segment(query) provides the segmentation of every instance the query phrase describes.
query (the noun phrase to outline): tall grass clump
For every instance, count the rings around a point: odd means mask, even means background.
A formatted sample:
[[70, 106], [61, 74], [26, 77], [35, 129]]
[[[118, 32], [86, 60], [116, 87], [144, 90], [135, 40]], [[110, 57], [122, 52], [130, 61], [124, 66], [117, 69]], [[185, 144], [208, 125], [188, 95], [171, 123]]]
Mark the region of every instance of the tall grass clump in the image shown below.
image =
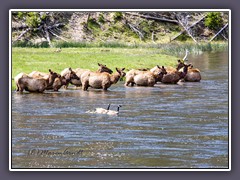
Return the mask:
[[187, 50], [193, 54], [200, 54], [204, 52], [224, 51], [227, 50], [228, 50], [228, 43], [221, 43], [217, 42], [219, 43], [201, 43], [197, 44], [189, 43], [171, 44], [173, 43], [165, 44], [161, 44], [155, 45], [155, 47], [160, 49], [162, 53], [172, 55], [177, 56], [180, 54], [184, 54], [186, 50]]
[[[200, 54], [204, 52], [219, 51], [229, 50], [228, 49], [228, 43], [226, 42], [213, 42], [209, 43], [205, 42], [199, 43], [198, 44], [189, 42], [181, 43], [148, 43], [150, 44], [144, 43], [127, 43], [114, 41], [98, 42], [85, 42], [87, 41], [74, 42], [58, 41], [52, 43], [53, 47], [58, 48], [112, 48], [128, 48], [132, 49], [137, 48], [157, 49], [161, 51], [162, 53], [172, 55], [178, 55], [184, 53], [185, 53], [186, 49], [187, 49], [192, 53], [196, 54]], [[49, 47], [48, 42], [43, 42], [35, 44], [31, 42], [20, 41], [13, 43], [13, 47], [22, 47], [43, 48], [47, 48]]]
[[92, 43], [87, 42], [83, 41], [79, 42], [69, 42], [63, 41], [59, 41], [55, 43], [54, 44], [53, 46], [57, 48], [61, 48], [59, 47], [64, 48], [87, 48], [94, 47], [94, 44]]
[[48, 43], [49, 42], [42, 41], [44, 42], [39, 43], [35, 43], [28, 41], [17, 41], [13, 43], [12, 47], [19, 47], [23, 48], [27, 47], [32, 48], [48, 48], [50, 47]]
[[53, 44], [53, 46], [57, 48], [89, 48], [121, 48], [136, 48], [140, 47], [140, 45], [135, 43], [133, 44], [129, 44], [121, 42], [112, 41], [104, 42], [94, 42], [96, 43], [91, 42], [87, 42], [83, 41], [79, 42], [73, 42], [59, 41]]

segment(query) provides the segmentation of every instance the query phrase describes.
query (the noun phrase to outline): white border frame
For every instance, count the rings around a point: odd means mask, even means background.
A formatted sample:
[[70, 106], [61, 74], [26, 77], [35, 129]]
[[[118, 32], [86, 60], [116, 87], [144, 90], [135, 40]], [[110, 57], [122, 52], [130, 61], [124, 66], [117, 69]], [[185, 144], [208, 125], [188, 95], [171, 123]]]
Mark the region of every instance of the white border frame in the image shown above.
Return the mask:
[[[229, 9], [10, 9], [9, 12], [9, 98], [9, 153], [9, 171], [231, 171], [231, 10]], [[11, 143], [12, 135], [12, 106], [12, 69], [12, 32], [11, 26], [12, 22], [12, 16], [11, 16], [13, 11], [23, 11], [27, 12], [36, 11], [48, 12], [49, 11], [56, 12], [60, 11], [73, 12], [77, 11], [82, 12], [114, 12], [118, 11], [125, 12], [141, 12], [139, 11], [145, 12], [150, 11], [173, 12], [177, 11], [182, 12], [180, 11], [201, 12], [199, 11], [205, 12], [209, 11], [210, 12], [221, 12], [225, 11], [229, 13], [229, 37], [228, 41], [229, 63], [229, 81], [228, 85], [229, 91], [228, 97], [229, 101], [229, 108], [228, 131], [229, 139], [228, 137], [229, 148], [228, 152], [229, 152], [228, 156], [229, 160], [228, 169], [156, 169], [143, 169], [139, 168], [135, 169], [100, 169], [102, 168], [97, 169], [91, 168], [93, 169], [68, 169], [64, 168], [48, 169], [43, 169], [39, 168], [39, 169], [34, 168], [32, 169], [12, 169], [12, 141]]]

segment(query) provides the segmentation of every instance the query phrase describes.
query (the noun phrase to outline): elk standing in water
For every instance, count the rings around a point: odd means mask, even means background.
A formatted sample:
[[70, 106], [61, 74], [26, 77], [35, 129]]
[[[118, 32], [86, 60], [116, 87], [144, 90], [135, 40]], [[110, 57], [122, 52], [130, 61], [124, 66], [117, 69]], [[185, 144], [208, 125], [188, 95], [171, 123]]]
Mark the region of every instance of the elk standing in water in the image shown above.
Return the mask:
[[47, 79], [39, 78], [28, 77], [23, 77], [19, 79], [18, 80], [17, 85], [19, 89], [20, 92], [24, 92], [22, 91], [25, 90], [31, 92], [39, 92], [41, 93], [46, 90], [47, 87], [52, 85], [55, 79], [56, 78], [60, 76], [55, 72], [54, 72], [49, 69], [49, 71], [50, 73], [48, 78]]
[[59, 91], [57, 90], [60, 89], [63, 85], [67, 85], [70, 81], [74, 79], [79, 80], [79, 78], [76, 74], [75, 71], [74, 71], [70, 68], [68, 68], [68, 72], [63, 76], [56, 78], [53, 84], [47, 88], [47, 90], [52, 89], [55, 91]]
[[184, 63], [183, 72], [177, 70], [169, 72], [165, 75], [164, 75], [162, 79], [162, 83], [169, 84], [176, 84], [179, 80], [184, 78], [186, 75], [188, 71], [188, 67], [191, 65], [185, 65]]
[[201, 78], [201, 74], [199, 69], [195, 68], [194, 69], [192, 64], [188, 69], [188, 71], [185, 77], [184, 78], [185, 81], [190, 82], [200, 82]]
[[[72, 79], [70, 80], [70, 84], [75, 85], [77, 87], [82, 86], [81, 77], [83, 73], [87, 72], [91, 72], [90, 70], [86, 69], [77, 68], [73, 70], [77, 73], [75, 74], [79, 77], [78, 81], [77, 79]], [[108, 72], [109, 74], [113, 74], [111, 73], [114, 72], [105, 65], [98, 63], [99, 68], [96, 72], [102, 73], [103, 72]], [[62, 77], [63, 76], [68, 72], [68, 69], [64, 69], [61, 73]], [[67, 83], [65, 87], [66, 88], [67, 88], [69, 83]]]
[[28, 74], [24, 73], [19, 73], [18, 75], [14, 77], [14, 79], [16, 86], [16, 91], [19, 91], [18, 82], [19, 79], [23, 77], [28, 77]]
[[65, 76], [63, 76], [56, 78], [52, 86], [51, 86], [46, 89], [53, 89], [54, 91], [58, 91], [62, 86], [66, 86], [71, 80], [79, 80], [79, 78], [74, 71], [70, 71], [69, 73], [65, 74]]
[[84, 72], [81, 77], [82, 84], [82, 88], [85, 92], [88, 88], [89, 87], [91, 87], [95, 89], [100, 89], [107, 90], [112, 84], [116, 84], [120, 78], [125, 76], [124, 68], [120, 69], [116, 68], [116, 70], [117, 72], [113, 74], [110, 74], [106, 72], [101, 73], [97, 72]]
[[158, 65], [156, 66], [148, 71], [149, 70], [144, 71], [136, 70], [133, 69], [126, 73], [126, 80], [125, 84], [127, 87], [130, 83], [132, 87], [135, 84], [139, 86], [154, 86], [157, 82], [162, 80], [163, 76], [163, 75], [167, 73], [165, 68], [163, 67], [165, 66], [159, 67]]

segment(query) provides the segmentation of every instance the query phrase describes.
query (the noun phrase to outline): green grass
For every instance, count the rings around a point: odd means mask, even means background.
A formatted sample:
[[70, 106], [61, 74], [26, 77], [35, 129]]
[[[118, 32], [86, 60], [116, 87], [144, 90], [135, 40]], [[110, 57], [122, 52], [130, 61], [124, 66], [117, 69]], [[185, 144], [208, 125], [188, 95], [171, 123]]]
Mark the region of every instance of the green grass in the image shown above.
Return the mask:
[[[56, 48], [12, 48], [12, 79], [18, 74], [22, 72], [29, 73], [35, 71], [48, 72], [48, 68], [59, 73], [64, 69], [68, 67], [74, 68], [78, 68], [89, 69], [93, 71], [97, 71], [98, 67], [97, 63], [105, 64], [110, 68], [115, 71], [115, 67], [121, 68], [125, 67], [127, 71], [133, 68], [151, 68], [157, 65], [171, 66], [175, 66], [176, 62], [178, 58], [173, 56], [162, 54], [161, 51], [155, 48], [93, 48], [62, 48], [62, 50], [59, 54], [55, 52]], [[12, 89], [15, 89], [15, 83], [12, 83]]]
[[[67, 42], [60, 42], [53, 44], [57, 47], [62, 47], [62, 51], [59, 53], [55, 52], [56, 48], [40, 48], [35, 46], [31, 48], [26, 48], [12, 47], [12, 77], [13, 77], [22, 72], [29, 73], [34, 71], [48, 72], [48, 68], [59, 73], [67, 67], [89, 69], [95, 72], [98, 68], [97, 63], [105, 64], [114, 71], [116, 67], [121, 68], [125, 67], [128, 70], [136, 68], [151, 68], [157, 65], [171, 66], [175, 66], [177, 59], [184, 57], [185, 51], [187, 48], [191, 54], [199, 54], [206, 51], [223, 51], [228, 49], [228, 44], [224, 42], [204, 43], [195, 44], [190, 42], [184, 43], [153, 44], [136, 44], [138, 43], [130, 44], [115, 42], [98, 43], [76, 42], [69, 43]], [[15, 83], [12, 83], [12, 89], [15, 89]]]

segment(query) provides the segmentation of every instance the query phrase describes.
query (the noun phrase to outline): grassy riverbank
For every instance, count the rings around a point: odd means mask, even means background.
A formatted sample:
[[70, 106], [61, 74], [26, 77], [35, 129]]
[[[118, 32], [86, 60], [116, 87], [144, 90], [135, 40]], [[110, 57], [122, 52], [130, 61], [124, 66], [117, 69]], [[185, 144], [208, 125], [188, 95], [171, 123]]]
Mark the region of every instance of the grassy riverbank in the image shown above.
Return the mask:
[[[192, 53], [197, 53], [207, 51], [227, 50], [228, 45], [225, 43], [203, 44], [196, 45], [191, 43], [173, 44], [167, 44], [163, 45], [159, 44], [147, 44], [143, 45], [137, 44], [128, 46], [126, 45], [116, 43], [114, 44], [104, 44], [100, 45], [92, 44], [85, 44], [85, 46], [81, 46], [81, 44], [77, 44], [70, 46], [70, 44], [60, 44], [55, 47], [62, 47], [61, 52], [56, 52], [57, 48], [26, 48], [12, 47], [12, 78], [21, 72], [29, 73], [35, 70], [37, 71], [46, 72], [50, 69], [59, 73], [66, 67], [89, 69], [95, 71], [98, 67], [97, 63], [105, 64], [114, 71], [116, 67], [120, 68], [124, 67], [128, 70], [135, 68], [150, 68], [158, 65], [171, 66], [175, 66], [176, 60], [184, 56], [185, 49], [188, 49]], [[15, 89], [15, 83], [12, 83], [12, 89]]]

